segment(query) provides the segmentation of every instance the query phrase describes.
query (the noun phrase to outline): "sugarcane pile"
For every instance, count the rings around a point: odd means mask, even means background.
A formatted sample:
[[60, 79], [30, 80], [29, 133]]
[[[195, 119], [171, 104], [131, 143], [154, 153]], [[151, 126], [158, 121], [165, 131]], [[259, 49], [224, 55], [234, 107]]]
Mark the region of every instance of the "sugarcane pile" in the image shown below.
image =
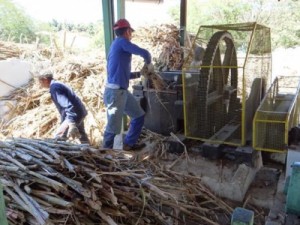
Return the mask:
[[[85, 126], [88, 134], [93, 145], [100, 145], [105, 123], [106, 113], [103, 103], [102, 95], [106, 76], [106, 61], [104, 56], [90, 54], [87, 56], [82, 54], [77, 56], [70, 54], [55, 54], [55, 49], [49, 50], [52, 54], [43, 54], [43, 49], [34, 49], [31, 45], [23, 51], [14, 54], [21, 54], [19, 57], [31, 63], [33, 67], [33, 72], [37, 73], [45, 67], [53, 71], [55, 75], [55, 79], [62, 81], [72, 87], [85, 104], [89, 113], [85, 121]], [[8, 116], [10, 120], [4, 122], [0, 127], [0, 133], [7, 137], [44, 138], [51, 138], [59, 123], [59, 116], [54, 105], [51, 101], [50, 96], [47, 90], [40, 89], [39, 85], [33, 79], [29, 84], [11, 93], [7, 98], [16, 103], [15, 105], [9, 105], [11, 109]], [[173, 25], [161, 25], [161, 26], [146, 28], [140, 28], [135, 32], [133, 42], [149, 50], [156, 61], [156, 70], [160, 69], [158, 59], [163, 60], [159, 55], [163, 54], [174, 60], [164, 60], [164, 65], [170, 65], [167, 67], [173, 70], [181, 59], [180, 47], [178, 47], [178, 28]], [[135, 56], [133, 59], [133, 71], [141, 70], [144, 63], [140, 57]], [[155, 76], [159, 89], [163, 87], [163, 81], [157, 76]], [[174, 42], [174, 49], [170, 51], [163, 47]], [[16, 46], [11, 49], [17, 49]]]
[[150, 26], [146, 28], [142, 28], [138, 29], [134, 34], [133, 38], [133, 42], [140, 43], [142, 47], [148, 49], [151, 53], [153, 57], [155, 63], [155, 67], [156, 67], [158, 71], [175, 70], [180, 70], [183, 62], [183, 57], [184, 49], [180, 46], [179, 39], [179, 28], [174, 25], [170, 24], [163, 24], [156, 26]]
[[159, 91], [160, 90], [164, 90], [166, 86], [166, 84], [162, 78], [158, 73], [153, 70], [154, 71], [149, 71], [146, 64], [142, 67], [141, 74], [143, 76], [149, 87], [150, 88], [154, 88], [154, 89]]
[[4, 42], [0, 41], [0, 60], [2, 60], [10, 58], [18, 57], [22, 54], [24, 50], [21, 46], [17, 46], [17, 45], [11, 42]]
[[[51, 100], [48, 90], [41, 89], [37, 81], [34, 78], [29, 84], [12, 92], [12, 94], [6, 98], [18, 103], [12, 106], [8, 115], [11, 119], [2, 125], [1, 133], [8, 137], [12, 136], [17, 137], [35, 138], [42, 137], [48, 138], [52, 137], [55, 130], [59, 124], [58, 120], [59, 116], [55, 107]], [[89, 112], [86, 122], [87, 131], [91, 138], [92, 144], [99, 144], [99, 140], [104, 125], [105, 117], [105, 113], [102, 101], [102, 92], [104, 79], [103, 70], [103, 66], [95, 59], [92, 61], [77, 60], [69, 59], [51, 65], [52, 71], [56, 74], [55, 78], [67, 84], [73, 88], [85, 104]]]
[[[155, 71], [150, 71], [150, 73], [144, 65], [142, 68], [141, 73], [148, 82], [150, 87], [156, 90], [164, 90], [166, 86], [164, 81], [157, 72], [159, 71], [176, 70], [180, 70], [183, 62], [184, 48], [180, 46], [179, 41], [179, 28], [174, 25], [163, 24], [158, 26], [152, 26], [145, 28], [141, 28], [136, 31], [133, 38], [133, 42], [140, 43], [140, 46], [142, 46], [150, 51], [152, 55], [155, 67]], [[137, 61], [136, 68], [141, 68], [142, 61]]]
[[95, 149], [84, 145], [79, 145], [53, 140], [26, 139], [18, 138], [0, 143], [0, 180], [4, 187], [4, 193], [7, 211], [6, 212], [10, 224], [22, 225], [27, 224], [34, 225], [53, 224], [57, 225], [64, 224], [108, 224], [112, 225], [119, 224], [216, 224], [228, 224], [233, 210], [231, 205], [218, 198], [202, 185], [199, 178], [180, 174], [171, 170], [158, 169], [158, 165], [153, 165], [150, 158], [142, 163], [129, 158], [130, 153], [122, 151], [104, 150]]

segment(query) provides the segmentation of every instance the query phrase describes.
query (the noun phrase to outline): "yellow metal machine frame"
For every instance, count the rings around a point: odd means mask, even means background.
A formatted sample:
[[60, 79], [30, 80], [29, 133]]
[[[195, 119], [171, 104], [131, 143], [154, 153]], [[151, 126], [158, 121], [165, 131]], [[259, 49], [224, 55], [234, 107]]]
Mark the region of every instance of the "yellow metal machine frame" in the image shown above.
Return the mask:
[[[198, 31], [192, 45], [192, 50], [188, 52], [183, 67], [182, 75], [184, 110], [184, 120], [185, 136], [189, 138], [204, 141], [213, 144], [226, 144], [236, 146], [244, 146], [248, 140], [251, 140], [254, 114], [263, 97], [265, 91], [270, 87], [271, 81], [271, 45], [270, 30], [268, 27], [255, 23], [228, 24], [224, 25], [201, 26]], [[196, 52], [193, 50], [200, 46], [204, 51], [203, 62], [198, 64], [193, 62]], [[212, 40], [216, 33], [219, 33], [220, 40]], [[212, 85], [218, 85], [222, 90], [213, 90]], [[229, 54], [233, 55], [232, 58], [228, 57]]]
[[272, 152], [286, 152], [288, 144], [288, 135], [290, 130], [294, 127], [299, 125], [300, 99], [299, 93], [300, 91], [300, 76], [281, 76], [276, 78], [265, 96], [256, 113], [253, 122], [253, 149]]

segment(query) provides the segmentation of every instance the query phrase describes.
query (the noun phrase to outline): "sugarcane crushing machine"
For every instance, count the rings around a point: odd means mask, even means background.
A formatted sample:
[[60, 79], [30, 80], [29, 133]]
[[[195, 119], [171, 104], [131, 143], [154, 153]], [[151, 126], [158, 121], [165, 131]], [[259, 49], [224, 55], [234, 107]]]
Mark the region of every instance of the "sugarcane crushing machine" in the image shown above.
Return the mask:
[[270, 28], [256, 23], [243, 23], [241, 24], [234, 24], [201, 26], [195, 36], [191, 50], [187, 53], [181, 70], [159, 72], [167, 84], [165, 90], [158, 91], [146, 85], [139, 87], [135, 87], [135, 95], [143, 99], [146, 114], [145, 121], [145, 127], [156, 132], [167, 135], [171, 132], [183, 131], [185, 137], [203, 141], [204, 148], [208, 151], [226, 146], [233, 146], [244, 151], [246, 145], [254, 149], [260, 150], [284, 152], [289, 143], [288, 133], [299, 124], [299, 77], [279, 77], [272, 80], [271, 67], [271, 45]]

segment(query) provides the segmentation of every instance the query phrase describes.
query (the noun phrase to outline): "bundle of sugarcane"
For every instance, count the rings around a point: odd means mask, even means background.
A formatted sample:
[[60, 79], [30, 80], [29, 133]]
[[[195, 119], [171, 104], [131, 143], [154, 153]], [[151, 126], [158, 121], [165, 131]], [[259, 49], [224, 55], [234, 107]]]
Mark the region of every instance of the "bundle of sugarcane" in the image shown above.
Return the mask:
[[6, 42], [0, 41], [0, 60], [2, 60], [10, 58], [19, 58], [23, 51], [19, 46], [12, 42]]
[[4, 193], [6, 205], [6, 214], [11, 224], [21, 225], [26, 224], [34, 225], [53, 224], [57, 225], [64, 224], [108, 224], [112, 225], [121, 224], [188, 224], [220, 224], [219, 218], [230, 222], [230, 213], [234, 210], [229, 204], [218, 198], [202, 185], [199, 178], [180, 174], [170, 170], [163, 170], [149, 161], [136, 162], [128, 158], [129, 152], [106, 150], [99, 150], [86, 146], [51, 140], [25, 139], [20, 138], [0, 143], [0, 180], [4, 187]]
[[179, 29], [177, 26], [170, 24], [162, 24], [160, 25], [152, 26], [145, 28], [143, 27], [138, 29], [134, 34], [133, 38], [133, 42], [139, 44], [150, 51], [152, 56], [154, 60], [156, 69], [160, 71], [173, 70], [177, 70], [181, 69], [183, 58], [183, 50], [179, 42]]
[[149, 70], [146, 64], [142, 67], [141, 73], [144, 77], [149, 83], [148, 82], [149, 87], [154, 88], [156, 90], [164, 90], [166, 86], [166, 85], [164, 81], [159, 74], [154, 71], [155, 70], [151, 71]]
[[183, 62], [183, 51], [177, 39], [173, 38], [169, 38], [165, 44], [164, 45], [161, 53], [157, 61], [156, 66], [160, 71], [177, 70], [181, 70], [181, 69]]

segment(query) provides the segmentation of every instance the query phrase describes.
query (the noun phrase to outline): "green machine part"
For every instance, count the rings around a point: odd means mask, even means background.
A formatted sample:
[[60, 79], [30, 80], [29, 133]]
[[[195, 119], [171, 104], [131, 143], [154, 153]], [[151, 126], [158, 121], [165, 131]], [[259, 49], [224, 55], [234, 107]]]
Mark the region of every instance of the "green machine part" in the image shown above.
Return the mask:
[[253, 225], [254, 223], [254, 212], [250, 210], [239, 207], [236, 207], [232, 215], [231, 221], [231, 225]]
[[8, 225], [8, 224], [6, 216], [5, 203], [3, 193], [3, 187], [1, 183], [0, 184], [0, 224], [3, 225]]
[[[112, 28], [114, 23], [115, 23], [115, 13], [114, 0], [102, 0], [103, 19], [104, 33], [105, 47], [106, 57], [107, 57], [109, 50], [111, 44], [115, 36], [114, 32]], [[117, 11], [117, 19], [125, 18], [125, 1], [123, 0], [117, 0], [117, 7], [116, 5]]]
[[300, 169], [300, 162], [294, 162], [292, 165], [292, 174], [290, 177], [287, 193], [286, 208], [286, 212], [289, 213], [294, 214], [299, 216], [300, 214]]

